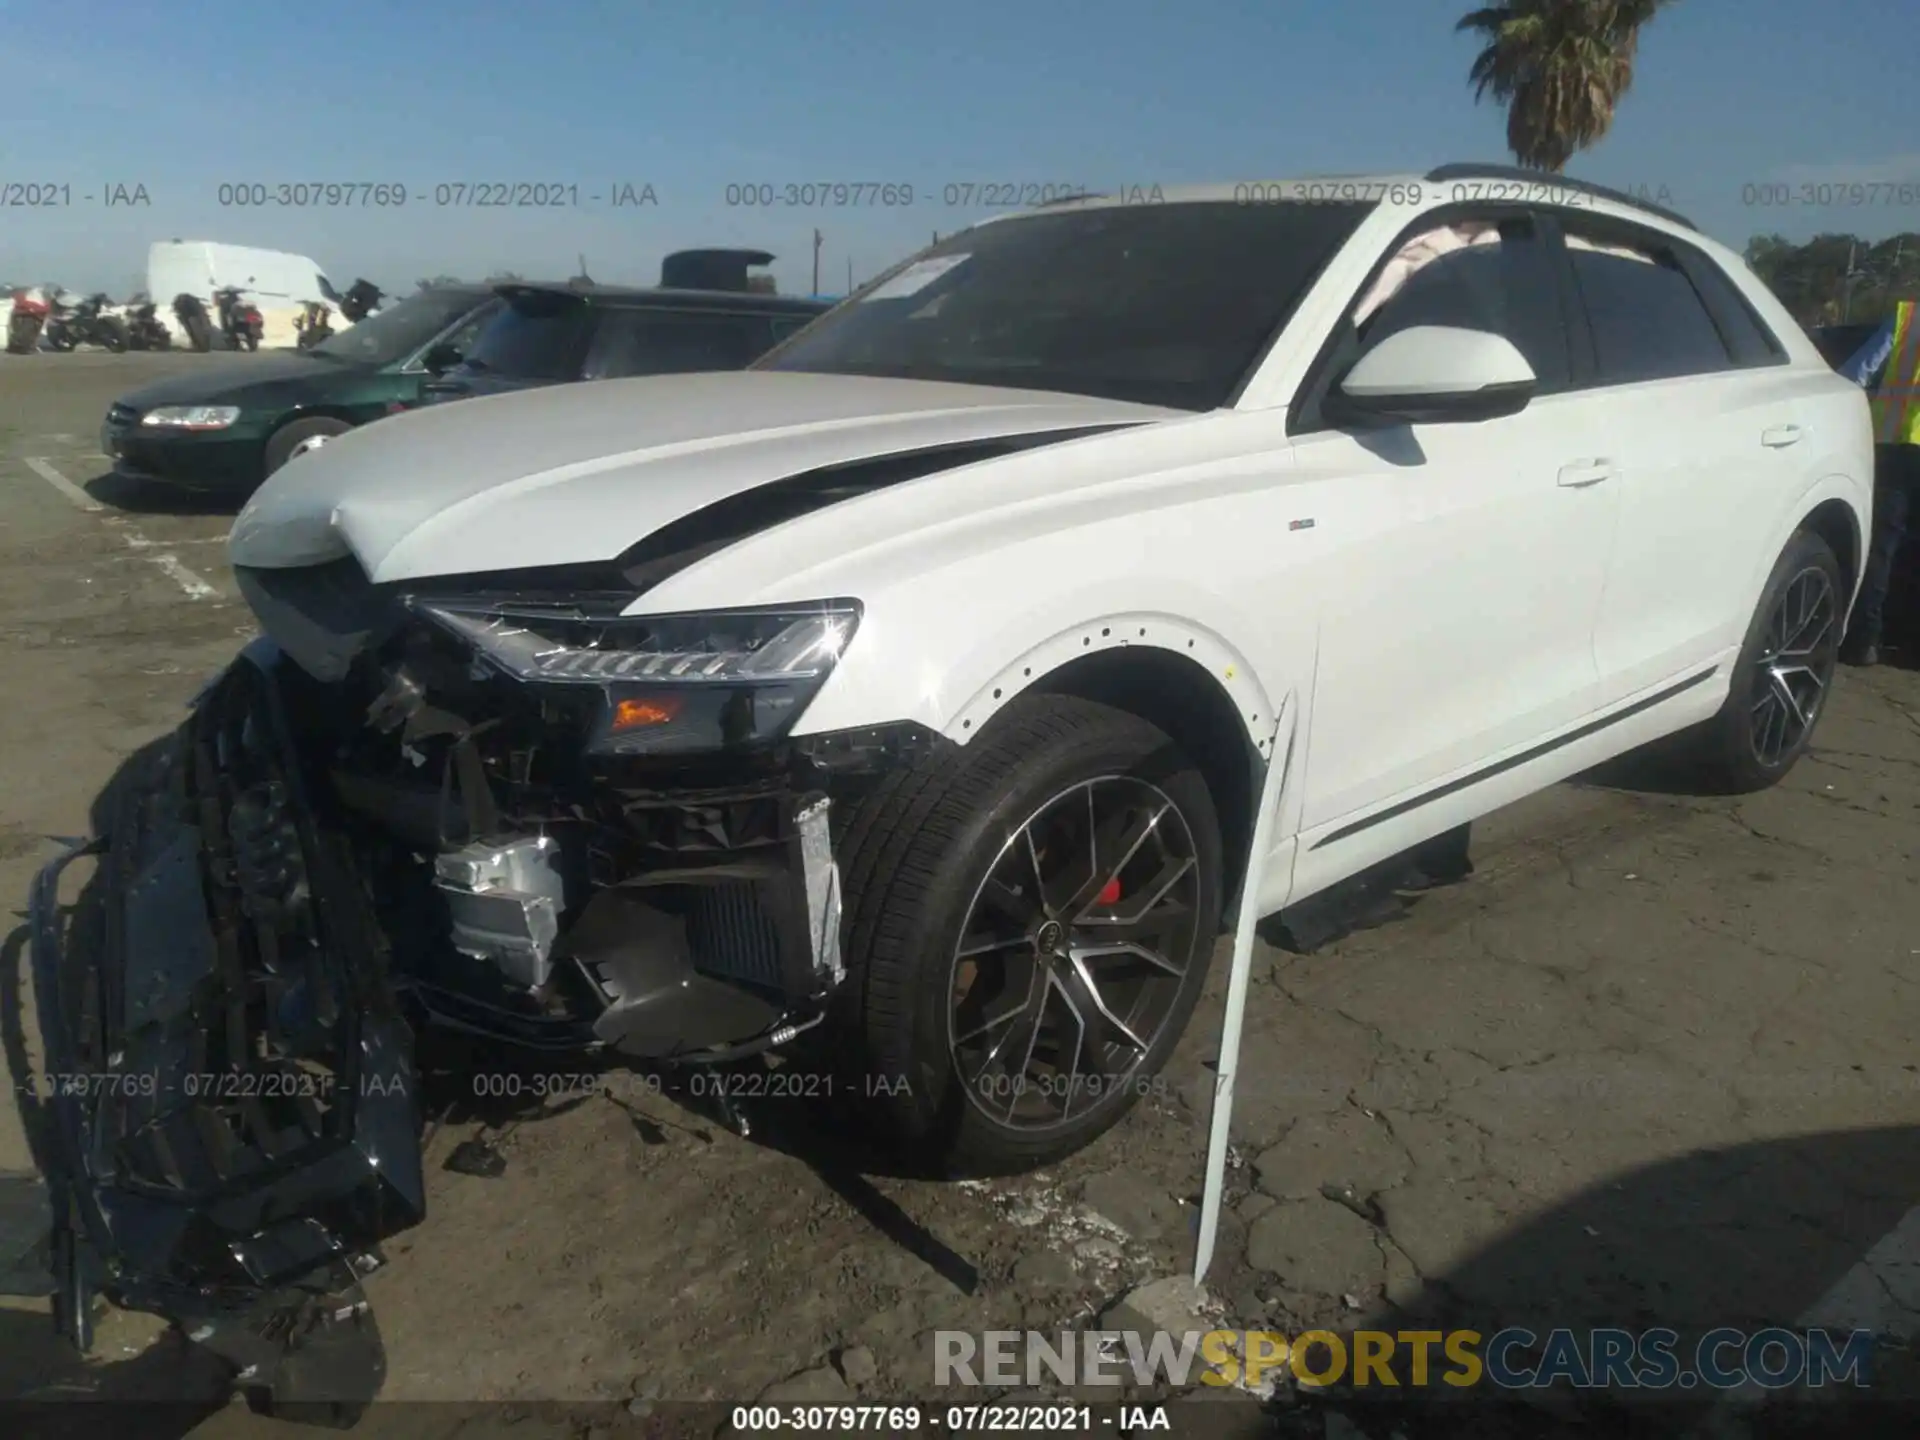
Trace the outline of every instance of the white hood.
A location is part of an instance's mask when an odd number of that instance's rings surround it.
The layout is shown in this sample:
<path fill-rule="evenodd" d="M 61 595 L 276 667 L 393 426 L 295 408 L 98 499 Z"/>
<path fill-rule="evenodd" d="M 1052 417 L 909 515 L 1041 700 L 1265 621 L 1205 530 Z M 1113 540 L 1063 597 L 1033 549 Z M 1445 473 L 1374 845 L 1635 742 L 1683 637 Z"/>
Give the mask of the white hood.
<path fill-rule="evenodd" d="M 373 582 L 609 560 L 662 526 L 718 500 L 802 471 L 891 453 L 1050 430 L 1165 419 L 1182 412 L 1068 395 L 913 381 L 783 372 L 737 372 L 581 383 L 435 406 L 378 422 L 292 461 L 264 484 L 236 519 L 228 547 L 234 564 L 267 569 L 312 565 L 354 555 Z"/>

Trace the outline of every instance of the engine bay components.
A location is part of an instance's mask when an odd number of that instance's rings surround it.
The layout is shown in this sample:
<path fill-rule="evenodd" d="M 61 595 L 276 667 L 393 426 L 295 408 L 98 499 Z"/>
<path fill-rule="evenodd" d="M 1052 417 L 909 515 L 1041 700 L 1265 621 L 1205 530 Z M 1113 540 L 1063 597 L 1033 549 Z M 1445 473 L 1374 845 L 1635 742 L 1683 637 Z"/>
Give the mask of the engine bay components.
<path fill-rule="evenodd" d="M 552 954 L 566 897 L 564 880 L 558 868 L 558 842 L 548 835 L 500 841 L 478 841 L 435 858 L 435 885 L 447 901 L 451 922 L 451 940 L 457 950 L 496 965 L 512 980 L 532 990 L 545 986 L 550 975 Z"/>

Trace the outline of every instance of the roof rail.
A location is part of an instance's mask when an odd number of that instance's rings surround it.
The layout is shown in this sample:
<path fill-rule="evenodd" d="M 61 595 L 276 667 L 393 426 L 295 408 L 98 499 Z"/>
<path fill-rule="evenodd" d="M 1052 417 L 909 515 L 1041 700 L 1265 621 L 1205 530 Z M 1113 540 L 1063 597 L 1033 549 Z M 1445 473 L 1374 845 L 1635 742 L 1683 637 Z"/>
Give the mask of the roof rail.
<path fill-rule="evenodd" d="M 1698 233 L 1699 227 L 1688 218 L 1671 209 L 1640 199 L 1627 192 L 1547 171 L 1508 165 L 1465 162 L 1440 165 L 1422 177 L 1429 183 L 1472 179 L 1516 181 L 1545 185 L 1549 184 L 1644 211 Z"/>

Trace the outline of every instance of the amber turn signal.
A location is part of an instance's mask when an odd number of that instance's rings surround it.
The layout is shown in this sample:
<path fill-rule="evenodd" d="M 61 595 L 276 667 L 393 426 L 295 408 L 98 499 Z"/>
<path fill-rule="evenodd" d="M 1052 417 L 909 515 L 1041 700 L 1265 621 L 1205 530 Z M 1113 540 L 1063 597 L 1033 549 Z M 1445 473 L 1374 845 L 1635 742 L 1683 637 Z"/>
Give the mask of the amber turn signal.
<path fill-rule="evenodd" d="M 653 725 L 666 723 L 677 717 L 681 704 L 680 697 L 657 697 L 648 699 L 623 699 L 617 702 L 612 718 L 610 729 L 617 732 Z"/>

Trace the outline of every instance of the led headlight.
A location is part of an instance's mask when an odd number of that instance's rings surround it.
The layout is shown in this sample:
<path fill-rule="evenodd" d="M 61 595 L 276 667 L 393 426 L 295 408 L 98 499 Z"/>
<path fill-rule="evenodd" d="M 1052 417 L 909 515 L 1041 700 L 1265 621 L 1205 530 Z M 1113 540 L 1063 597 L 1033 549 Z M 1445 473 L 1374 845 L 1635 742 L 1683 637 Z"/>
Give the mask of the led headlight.
<path fill-rule="evenodd" d="M 780 738 L 788 731 L 834 667 L 860 622 L 858 602 L 833 601 L 775 609 L 685 615 L 587 618 L 577 613 L 478 601 L 414 600 L 411 608 L 466 642 L 485 666 L 527 684 L 598 687 L 605 701 L 589 749 L 603 753 L 652 753 L 727 748 Z"/>
<path fill-rule="evenodd" d="M 241 412 L 238 406 L 162 406 L 146 413 L 141 419 L 140 426 L 178 430 L 203 431 L 224 429 L 235 423 Z"/>

